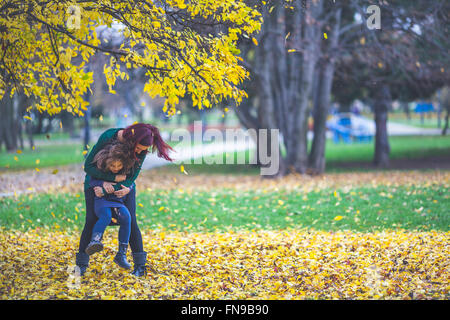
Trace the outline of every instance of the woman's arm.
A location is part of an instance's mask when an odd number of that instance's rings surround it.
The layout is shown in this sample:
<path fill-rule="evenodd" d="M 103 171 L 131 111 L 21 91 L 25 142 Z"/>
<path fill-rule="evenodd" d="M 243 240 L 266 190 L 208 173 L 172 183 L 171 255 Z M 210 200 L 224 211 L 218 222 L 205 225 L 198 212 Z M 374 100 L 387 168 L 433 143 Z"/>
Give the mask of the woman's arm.
<path fill-rule="evenodd" d="M 108 129 L 100 136 L 97 142 L 93 147 L 89 153 L 85 161 L 84 166 L 84 170 L 86 173 L 88 175 L 99 180 L 115 181 L 117 175 L 110 173 L 104 172 L 98 169 L 95 163 L 92 162 L 96 154 L 109 142 L 110 142 L 117 130 L 118 129 Z"/>

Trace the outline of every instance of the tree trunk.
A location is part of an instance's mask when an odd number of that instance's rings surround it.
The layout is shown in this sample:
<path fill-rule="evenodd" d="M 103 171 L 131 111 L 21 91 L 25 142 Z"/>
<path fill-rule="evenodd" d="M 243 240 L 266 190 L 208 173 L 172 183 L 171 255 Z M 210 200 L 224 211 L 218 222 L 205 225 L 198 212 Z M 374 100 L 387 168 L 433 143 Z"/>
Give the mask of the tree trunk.
<path fill-rule="evenodd" d="M 92 106 L 88 106 L 88 108 L 85 112 L 84 117 L 84 150 L 88 150 L 88 146 L 91 139 L 90 121 L 91 117 L 91 112 Z M 91 98 L 89 91 L 85 94 L 84 100 L 90 102 Z M 87 154 L 84 156 L 87 157 Z"/>
<path fill-rule="evenodd" d="M 403 109 L 408 120 L 409 121 L 411 120 L 410 111 L 409 105 L 408 102 L 401 102 L 400 105 L 401 103 L 401 108 Z"/>
<path fill-rule="evenodd" d="M 276 111 L 271 78 L 274 65 L 275 62 L 271 54 L 271 48 L 273 45 L 272 36 L 268 36 L 261 45 L 263 50 L 257 50 L 255 55 L 256 65 L 261 67 L 258 84 L 259 84 L 259 94 L 258 121 L 260 128 L 266 129 L 268 130 L 267 141 L 267 150 L 271 150 L 270 140 L 272 129 L 279 129 L 276 120 Z M 257 146 L 258 154 L 258 163 L 260 163 L 259 154 L 260 147 L 258 142 Z M 276 175 L 283 174 L 278 171 Z M 276 152 L 280 152 L 279 148 Z"/>
<path fill-rule="evenodd" d="M 374 104 L 375 122 L 376 128 L 375 139 L 375 143 L 374 164 L 378 167 L 385 168 L 389 166 L 389 158 L 390 148 L 387 129 L 388 112 L 391 101 L 390 88 L 386 85 L 382 85 L 378 90 L 376 94 L 376 99 Z"/>
<path fill-rule="evenodd" d="M 328 54 L 323 64 L 320 68 L 319 77 L 317 85 L 317 90 L 314 101 L 315 102 L 314 111 L 314 135 L 311 149 L 309 157 L 309 166 L 313 174 L 322 174 L 325 170 L 325 160 L 326 130 L 326 122 L 329 111 L 329 107 L 331 100 L 331 94 L 335 65 L 335 57 L 332 56 L 337 48 L 338 42 L 338 37 L 340 29 L 341 9 L 337 9 L 335 15 L 335 22 L 332 35 L 331 33 L 330 44 Z"/>
<path fill-rule="evenodd" d="M 0 118 L 0 139 L 5 145 L 5 147 L 8 152 L 12 152 L 18 149 L 19 147 L 20 136 L 22 131 L 20 126 L 22 125 L 21 120 L 18 116 L 18 107 L 17 94 L 10 98 L 9 90 L 7 90 L 4 95 L 0 103 L 0 111 L 2 115 Z M 23 140 L 22 143 L 23 146 Z"/>
<path fill-rule="evenodd" d="M 326 126 L 326 122 L 329 111 L 330 100 L 334 69 L 334 64 L 331 62 L 327 62 L 321 71 L 318 87 L 317 103 L 314 108 L 314 125 L 313 129 L 314 133 L 311 149 L 309 156 L 309 166 L 313 174 L 322 174 L 325 170 L 325 156 L 326 134 L 327 129 Z"/>
<path fill-rule="evenodd" d="M 289 167 L 295 168 L 295 171 L 302 174 L 306 172 L 308 156 L 307 151 L 308 111 L 308 104 L 311 94 L 312 86 L 314 78 L 314 71 L 319 54 L 321 37 L 319 35 L 320 28 L 313 22 L 322 12 L 323 2 L 311 2 L 309 8 L 305 10 L 304 27 L 304 37 L 305 45 L 302 57 L 301 68 L 298 72 L 302 72 L 301 77 L 299 90 L 300 94 L 300 98 L 292 116 L 293 121 L 291 134 L 288 138 L 287 149 Z"/>
<path fill-rule="evenodd" d="M 63 110 L 60 115 L 61 122 L 63 130 L 63 132 L 68 133 L 71 139 L 75 137 L 75 129 L 74 116 L 69 112 L 65 110 Z"/>
<path fill-rule="evenodd" d="M 449 126 L 449 115 L 450 113 L 448 108 L 447 110 L 445 119 L 445 123 L 444 126 L 442 130 L 442 135 L 445 136 L 448 128 Z"/>

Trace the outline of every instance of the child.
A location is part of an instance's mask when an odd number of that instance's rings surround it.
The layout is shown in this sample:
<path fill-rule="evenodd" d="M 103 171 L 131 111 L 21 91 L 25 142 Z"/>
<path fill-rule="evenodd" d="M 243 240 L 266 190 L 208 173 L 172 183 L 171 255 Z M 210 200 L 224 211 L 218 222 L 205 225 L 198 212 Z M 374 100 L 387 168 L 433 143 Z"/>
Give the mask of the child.
<path fill-rule="evenodd" d="M 91 255 L 102 250 L 104 245 L 101 242 L 102 237 L 105 230 L 108 225 L 116 220 L 120 226 L 118 235 L 119 241 L 119 248 L 114 260 L 119 266 L 126 269 L 130 269 L 131 265 L 126 261 L 126 255 L 130 234 L 130 227 L 131 219 L 130 214 L 127 208 L 124 204 L 124 198 L 117 197 L 113 192 L 109 193 L 106 190 L 113 191 L 111 183 L 91 178 L 90 183 L 90 187 L 94 188 L 95 194 L 94 205 L 95 213 L 98 219 L 93 229 L 91 240 L 86 249 L 86 254 Z M 125 144 L 116 141 L 107 145 L 97 153 L 93 160 L 99 170 L 116 174 L 127 174 L 134 165 L 135 161 L 130 151 L 132 148 Z"/>

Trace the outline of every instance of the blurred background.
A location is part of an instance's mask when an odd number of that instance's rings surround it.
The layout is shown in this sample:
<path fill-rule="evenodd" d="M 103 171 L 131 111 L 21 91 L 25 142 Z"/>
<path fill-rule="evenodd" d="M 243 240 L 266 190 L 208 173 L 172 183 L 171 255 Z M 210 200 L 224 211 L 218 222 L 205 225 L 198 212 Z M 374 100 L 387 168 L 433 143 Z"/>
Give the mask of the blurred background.
<path fill-rule="evenodd" d="M 281 175 L 291 172 L 319 174 L 339 167 L 360 168 L 419 167 L 446 167 L 450 156 L 450 141 L 448 137 L 449 97 L 448 1 L 397 1 L 393 3 L 385 1 L 303 1 L 289 2 L 272 1 L 259 9 L 264 19 L 261 31 L 255 39 L 239 39 L 238 53 L 249 73 L 249 78 L 242 86 L 249 95 L 238 107 L 230 102 L 200 110 L 193 108 L 189 98 L 181 101 L 174 116 L 169 117 L 162 111 L 164 98 L 152 99 L 143 92 L 145 72 L 139 69 L 130 71 L 128 81 L 118 80 L 114 88 L 116 94 L 109 93 L 103 72 L 106 56 L 95 54 L 87 68 L 95 74 L 91 93 L 85 97 L 90 106 L 83 118 L 65 111 L 53 116 L 33 110 L 30 114 L 25 111 L 30 102 L 26 96 L 16 94 L 12 99 L 5 97 L 1 102 L 0 171 L 43 168 L 56 165 L 81 164 L 86 153 L 105 129 L 115 127 L 124 127 L 135 122 L 146 122 L 158 126 L 170 144 L 172 130 L 183 128 L 193 131 L 194 121 L 201 121 L 203 130 L 210 128 L 278 129 L 280 133 Z M 101 26 L 96 30 L 104 48 L 118 48 L 124 41 L 119 28 Z M 249 153 L 249 157 L 258 153 L 256 148 Z"/>

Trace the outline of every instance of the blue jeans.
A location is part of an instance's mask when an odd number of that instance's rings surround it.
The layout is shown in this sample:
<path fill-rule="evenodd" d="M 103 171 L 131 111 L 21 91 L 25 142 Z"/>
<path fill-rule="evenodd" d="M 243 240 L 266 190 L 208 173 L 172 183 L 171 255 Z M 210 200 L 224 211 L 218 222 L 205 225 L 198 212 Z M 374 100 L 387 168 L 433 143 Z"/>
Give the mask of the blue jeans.
<path fill-rule="evenodd" d="M 107 226 L 110 224 L 112 216 L 112 210 L 117 209 L 117 220 L 120 225 L 118 238 L 120 243 L 128 243 L 129 241 L 131 229 L 131 218 L 130 213 L 126 207 L 113 208 L 107 207 L 101 207 L 96 214 L 98 219 L 93 229 L 93 233 L 101 233 L 103 234 Z"/>

